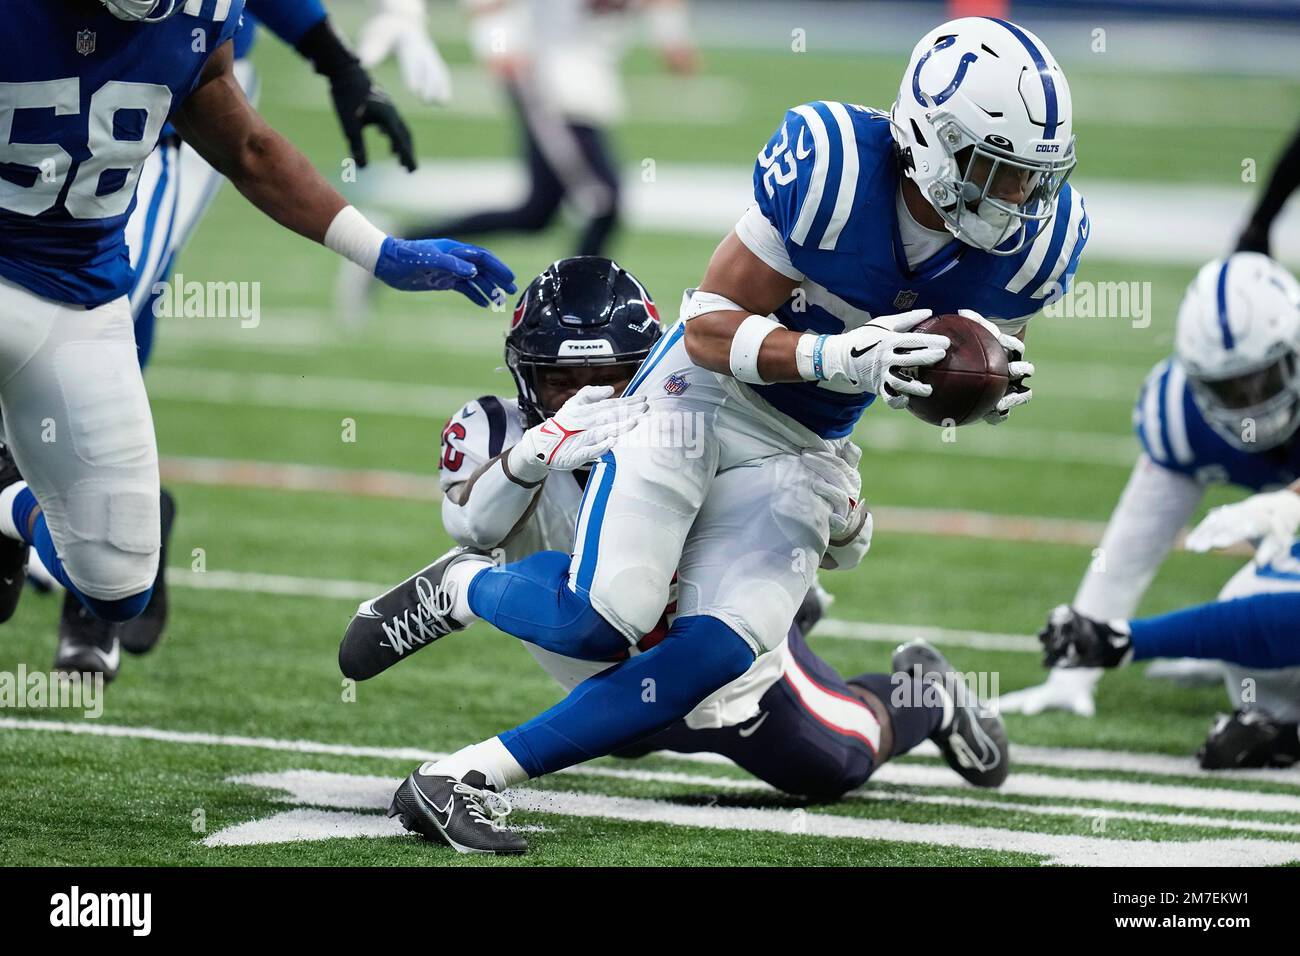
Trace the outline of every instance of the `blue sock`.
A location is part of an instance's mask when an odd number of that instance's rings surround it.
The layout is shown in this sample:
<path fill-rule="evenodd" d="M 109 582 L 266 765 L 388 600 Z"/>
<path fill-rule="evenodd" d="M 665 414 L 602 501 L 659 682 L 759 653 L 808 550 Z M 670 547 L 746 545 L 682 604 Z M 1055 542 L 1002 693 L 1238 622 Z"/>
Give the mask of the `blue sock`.
<path fill-rule="evenodd" d="M 570 556 L 561 552 L 544 551 L 479 574 L 471 582 L 467 596 L 470 607 L 477 616 L 509 634 L 559 654 L 584 660 L 603 661 L 615 659 L 630 646 L 627 639 L 595 611 L 587 600 L 566 587 Z"/>
<path fill-rule="evenodd" d="M 692 616 L 676 619 L 665 638 L 651 650 L 615 666 L 581 683 L 562 701 L 528 722 L 499 736 L 503 745 L 532 778 L 614 752 L 666 727 L 690 712 L 701 700 L 747 671 L 755 658 L 749 644 L 717 618 Z"/>
<path fill-rule="evenodd" d="M 1229 661 L 1247 667 L 1276 668 L 1300 665 L 1300 592 L 1262 594 L 1201 605 L 1164 615 L 1130 621 L 1135 660 L 1163 657 L 1188 657 Z"/>
<path fill-rule="evenodd" d="M 38 514 L 28 531 L 32 513 L 37 507 L 37 500 L 30 488 L 24 488 L 15 496 L 12 512 L 14 523 L 19 532 L 36 551 L 51 576 L 77 597 L 86 608 L 99 618 L 110 621 L 125 621 L 139 615 L 147 605 L 152 592 L 152 585 L 144 591 L 121 599 L 105 600 L 84 594 L 69 578 L 48 529 L 44 512 Z"/>

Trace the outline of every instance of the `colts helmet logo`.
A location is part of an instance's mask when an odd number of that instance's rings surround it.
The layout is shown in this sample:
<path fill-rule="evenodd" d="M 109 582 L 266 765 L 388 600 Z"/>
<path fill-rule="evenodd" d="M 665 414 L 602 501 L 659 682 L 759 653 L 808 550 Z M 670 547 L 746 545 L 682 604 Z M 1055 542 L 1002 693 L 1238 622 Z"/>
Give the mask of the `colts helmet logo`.
<path fill-rule="evenodd" d="M 96 33 L 89 30 L 82 30 L 77 32 L 76 37 L 76 52 L 81 55 L 87 56 L 94 52 L 96 47 Z"/>

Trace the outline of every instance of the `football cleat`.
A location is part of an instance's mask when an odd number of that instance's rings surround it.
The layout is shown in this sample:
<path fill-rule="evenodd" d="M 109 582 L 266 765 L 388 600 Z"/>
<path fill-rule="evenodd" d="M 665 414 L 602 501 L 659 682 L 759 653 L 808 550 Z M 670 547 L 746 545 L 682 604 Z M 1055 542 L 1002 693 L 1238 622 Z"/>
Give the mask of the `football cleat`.
<path fill-rule="evenodd" d="M 139 616 L 123 623 L 120 633 L 122 648 L 132 654 L 143 654 L 151 650 L 160 639 L 166 624 L 168 609 L 166 585 L 166 564 L 169 540 L 176 512 L 175 499 L 168 490 L 162 489 L 160 495 L 161 529 L 161 545 L 159 565 L 149 602 Z"/>
<path fill-rule="evenodd" d="M 339 665 L 344 676 L 356 680 L 369 679 L 447 634 L 463 629 L 464 625 L 451 616 L 455 595 L 450 587 L 443 584 L 446 571 L 464 560 L 484 560 L 485 552 L 463 547 L 454 549 L 384 594 L 362 602 L 347 628 L 339 649 Z"/>
<path fill-rule="evenodd" d="M 917 639 L 899 646 L 894 652 L 892 666 L 895 673 L 918 674 L 923 682 L 939 684 L 953 700 L 953 715 L 947 726 L 937 729 L 931 736 L 949 766 L 971 784 L 981 787 L 998 787 L 1005 781 L 1009 771 L 1009 743 L 1001 717 L 981 703 L 962 677 L 939 651 L 924 640 Z"/>
<path fill-rule="evenodd" d="M 804 637 L 808 636 L 819 621 L 823 618 L 835 599 L 833 595 L 827 592 L 815 578 L 813 584 L 808 591 L 795 615 L 794 622 L 795 626 Z"/>
<path fill-rule="evenodd" d="M 18 541 L 0 534 L 0 623 L 9 620 L 16 610 L 26 578 L 26 569 L 29 546 L 25 541 Z M 23 479 L 8 448 L 0 445 L 0 490 Z"/>
<path fill-rule="evenodd" d="M 1066 605 L 1058 605 L 1049 615 L 1048 622 L 1038 636 L 1044 648 L 1044 667 L 1094 667 L 1113 668 L 1128 664 L 1132 660 L 1133 648 L 1127 623 L 1122 621 L 1102 622 L 1085 617 Z"/>
<path fill-rule="evenodd" d="M 1206 770 L 1278 767 L 1289 767 L 1297 762 L 1297 725 L 1280 723 L 1262 708 L 1238 710 L 1233 715 L 1219 714 L 1197 756 L 1200 766 Z"/>
<path fill-rule="evenodd" d="M 62 673 L 102 674 L 106 684 L 116 677 L 120 666 L 121 650 L 120 635 L 122 624 L 102 620 L 91 614 L 71 592 L 65 592 L 59 630 L 59 640 L 54 667 L 54 671 Z"/>
<path fill-rule="evenodd" d="M 426 763 L 406 778 L 395 793 L 388 811 L 388 817 L 398 817 L 403 827 L 435 842 L 450 846 L 460 853 L 501 854 L 521 854 L 527 851 L 527 842 L 520 836 L 505 827 L 503 821 L 511 811 L 509 802 L 487 785 L 484 775 L 478 771 L 470 771 L 463 779 L 431 773 L 435 764 Z"/>

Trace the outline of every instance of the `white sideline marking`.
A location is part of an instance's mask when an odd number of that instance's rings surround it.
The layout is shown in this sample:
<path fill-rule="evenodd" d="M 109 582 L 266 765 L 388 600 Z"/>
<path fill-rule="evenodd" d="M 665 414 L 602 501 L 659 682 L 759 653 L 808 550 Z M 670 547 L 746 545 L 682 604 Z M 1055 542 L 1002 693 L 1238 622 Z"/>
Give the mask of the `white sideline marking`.
<path fill-rule="evenodd" d="M 240 747 L 332 756 L 401 760 L 416 762 L 441 759 L 445 754 L 415 747 L 349 745 L 303 740 L 232 735 L 100 723 L 89 721 L 73 722 L 0 716 L 0 729 L 53 732 L 156 741 L 183 745 Z M 1199 777 L 1211 781 L 1257 780 L 1300 787 L 1300 774 L 1294 768 L 1287 770 L 1202 771 L 1190 761 L 1165 755 L 1134 752 L 1013 747 L 1013 764 L 1041 764 L 1062 769 L 1114 769 L 1157 776 Z M 755 788 L 766 785 L 748 778 L 697 776 L 668 771 L 625 770 L 618 768 L 583 765 L 570 771 L 598 776 L 700 784 L 721 787 Z M 923 768 L 943 771 L 936 778 L 944 788 L 959 785 L 947 769 L 909 762 L 891 762 L 877 771 L 877 779 L 892 767 Z M 727 758 L 714 754 L 682 754 L 661 751 L 663 757 L 704 764 L 731 764 Z M 1046 781 L 1060 780 L 1067 789 L 1059 796 L 1073 796 L 1075 782 L 1093 782 L 1083 778 L 1043 777 Z M 1256 791 L 1187 787 L 1191 790 L 1253 795 Z M 1112 756 L 1112 768 L 1098 768 L 1096 758 L 1103 753 Z M 912 752 L 912 756 L 930 756 L 934 749 L 923 745 Z M 924 781 L 886 781 L 925 786 Z M 1096 798 L 1103 801 L 1119 797 L 1103 795 Z M 1053 760 L 1041 759 L 1050 754 Z"/>
<path fill-rule="evenodd" d="M 391 585 L 360 581 L 308 578 L 251 572 L 236 572 L 210 569 L 198 574 L 186 566 L 169 567 L 168 584 L 174 587 L 359 601 L 381 594 Z M 818 623 L 814 636 L 870 642 L 895 644 L 918 637 L 947 646 L 991 650 L 1039 653 L 1041 648 L 1036 638 L 1022 635 L 991 633 L 917 625 L 900 625 L 853 621 L 827 617 Z"/>
<path fill-rule="evenodd" d="M 1083 836 L 1046 834 L 986 827 L 862 819 L 815 812 L 796 815 L 790 810 L 731 807 L 692 807 L 655 800 L 512 787 L 508 794 L 516 808 L 545 813 L 708 828 L 952 846 L 1039 855 L 1049 864 L 1098 866 L 1269 865 L 1300 860 L 1300 844 L 1250 839 L 1175 841 L 1118 840 Z M 351 809 L 384 809 L 398 780 L 383 777 L 341 774 L 310 770 L 250 774 L 229 778 L 229 782 L 283 791 L 282 802 Z M 329 828 L 342 821 L 334 815 L 300 817 L 283 814 L 216 832 L 203 841 L 206 845 L 229 845 L 237 840 L 246 843 L 251 832 L 281 840 L 348 835 Z M 324 836 L 292 836 L 305 827 Z M 392 831 L 370 824 L 369 829 L 385 836 Z M 278 820 L 274 828 L 264 825 Z"/>
<path fill-rule="evenodd" d="M 385 837 L 410 836 L 397 819 L 371 813 L 336 812 L 300 808 L 225 828 L 206 837 L 202 842 L 205 846 L 241 846 L 322 840 L 334 838 Z"/>

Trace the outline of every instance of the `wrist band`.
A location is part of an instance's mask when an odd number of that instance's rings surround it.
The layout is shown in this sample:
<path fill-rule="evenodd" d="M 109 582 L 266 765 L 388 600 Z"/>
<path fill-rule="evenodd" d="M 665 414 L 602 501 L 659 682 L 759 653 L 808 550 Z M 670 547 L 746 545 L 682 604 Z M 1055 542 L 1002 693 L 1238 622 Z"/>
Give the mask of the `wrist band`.
<path fill-rule="evenodd" d="M 825 342 L 829 336 L 824 334 L 817 337 L 813 345 L 813 353 L 812 353 L 814 377 L 818 380 L 824 380 L 826 377 L 824 367 L 823 355 Z"/>
<path fill-rule="evenodd" d="M 729 362 L 732 374 L 737 380 L 751 384 L 768 384 L 758 372 L 758 361 L 762 343 L 769 334 L 783 326 L 769 316 L 750 315 L 742 321 L 733 336 L 730 349 Z"/>
<path fill-rule="evenodd" d="M 322 241 L 325 246 L 360 266 L 373 275 L 380 255 L 380 250 L 387 236 L 354 207 L 350 205 L 340 210 L 330 224 Z"/>

